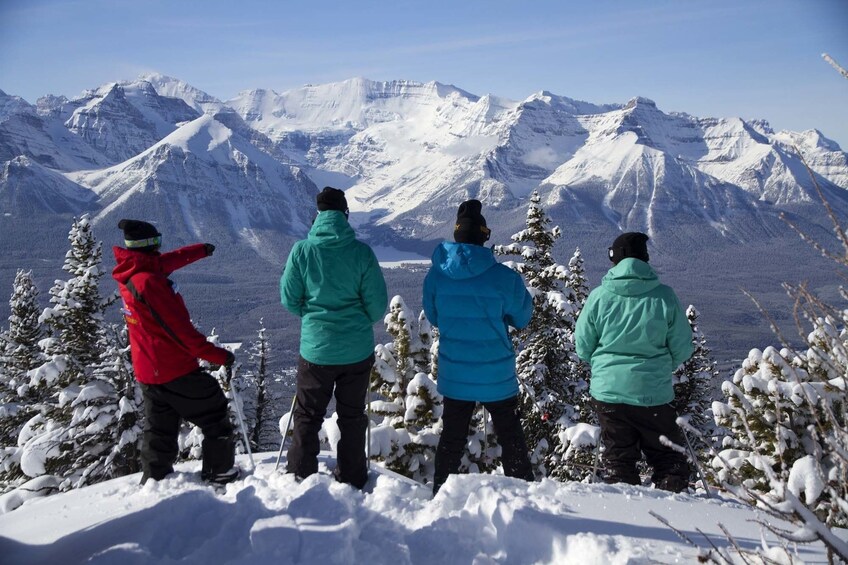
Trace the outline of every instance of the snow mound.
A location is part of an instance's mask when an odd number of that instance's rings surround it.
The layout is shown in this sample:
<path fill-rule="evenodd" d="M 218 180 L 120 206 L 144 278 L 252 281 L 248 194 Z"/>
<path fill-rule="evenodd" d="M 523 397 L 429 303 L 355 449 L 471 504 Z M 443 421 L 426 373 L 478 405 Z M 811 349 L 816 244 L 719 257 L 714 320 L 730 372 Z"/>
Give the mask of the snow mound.
<path fill-rule="evenodd" d="M 560 483 L 547 479 L 533 484 L 497 475 L 452 475 L 434 499 L 429 488 L 374 465 L 364 493 L 334 481 L 329 471 L 335 464 L 330 455 L 322 453 L 318 473 L 298 483 L 292 476 L 273 471 L 276 453 L 258 454 L 256 471 L 218 492 L 198 480 L 198 462 L 179 464 L 177 474 L 139 487 L 137 474 L 51 497 L 28 500 L 17 509 L 0 515 L 0 554 L 7 563 L 81 563 L 135 565 L 151 563 L 223 564 L 292 563 L 445 564 L 548 563 L 611 564 L 695 562 L 698 554 L 648 513 L 656 512 L 700 545 L 707 546 L 706 534 L 719 546 L 727 546 L 717 524 L 722 521 L 746 550 L 761 546 L 755 510 L 733 501 L 692 495 L 676 495 L 641 487 Z M 812 546 L 799 549 L 798 557 L 806 562 L 824 561 L 823 548 Z"/>

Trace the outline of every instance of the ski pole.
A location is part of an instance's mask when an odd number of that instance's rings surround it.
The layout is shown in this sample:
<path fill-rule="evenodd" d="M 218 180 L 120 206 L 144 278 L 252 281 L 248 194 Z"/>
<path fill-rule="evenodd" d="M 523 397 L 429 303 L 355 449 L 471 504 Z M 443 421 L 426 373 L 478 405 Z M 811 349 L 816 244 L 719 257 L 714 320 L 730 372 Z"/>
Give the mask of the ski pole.
<path fill-rule="evenodd" d="M 370 474 L 371 462 L 371 406 L 372 394 L 371 390 L 370 373 L 369 375 L 368 392 L 367 397 L 367 443 L 366 441 L 367 470 Z"/>
<path fill-rule="evenodd" d="M 688 448 L 692 460 L 706 493 L 708 498 L 712 497 L 708 484 L 697 457 L 684 427 L 683 426 L 679 426 L 682 432 Z"/>
<path fill-rule="evenodd" d="M 247 434 L 241 407 L 241 400 L 236 388 L 232 383 L 233 371 L 233 366 L 228 366 L 226 370 L 228 382 L 233 399 L 239 424 L 245 444 L 246 449 L 248 453 L 252 472 L 256 467 L 253 457 L 249 439 Z"/>
<path fill-rule="evenodd" d="M 597 474 L 599 465 L 600 453 L 600 438 L 598 438 L 598 441 L 595 447 L 593 461 L 591 482 L 594 483 L 597 481 Z"/>
<path fill-rule="evenodd" d="M 487 421 L 487 412 L 485 406 L 481 404 L 482 419 L 483 431 L 483 446 L 484 454 L 488 446 Z"/>
<path fill-rule="evenodd" d="M 550 418 L 550 414 L 547 410 L 542 407 L 536 398 L 530 387 L 526 383 L 523 377 L 518 373 L 518 378 L 520 382 L 524 387 L 524 389 L 530 399 L 540 413 L 543 422 L 547 422 Z"/>
<path fill-rule="evenodd" d="M 280 447 L 275 467 L 275 473 L 278 469 L 280 464 L 284 445 L 286 437 L 291 427 L 293 418 L 293 413 L 295 408 L 296 402 L 296 391 L 293 397 L 290 411 L 285 430 L 282 435 Z"/>

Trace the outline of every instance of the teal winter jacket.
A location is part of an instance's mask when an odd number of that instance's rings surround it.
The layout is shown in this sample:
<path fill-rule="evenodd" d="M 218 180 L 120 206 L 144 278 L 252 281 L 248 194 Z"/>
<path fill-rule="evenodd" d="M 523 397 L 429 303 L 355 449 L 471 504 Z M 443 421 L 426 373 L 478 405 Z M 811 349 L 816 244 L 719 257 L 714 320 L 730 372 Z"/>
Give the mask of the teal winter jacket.
<path fill-rule="evenodd" d="M 591 292 L 577 320 L 575 332 L 576 352 L 581 359 L 590 363 L 592 368 L 590 391 L 592 397 L 603 402 L 647 406 L 654 406 L 671 402 L 674 398 L 672 372 L 693 354 L 692 331 L 680 302 L 672 289 L 660 283 L 656 274 L 648 263 L 634 258 L 626 258 L 609 270 L 602 280 L 602 285 Z"/>
<path fill-rule="evenodd" d="M 508 327 L 524 328 L 532 317 L 533 302 L 521 276 L 510 268 L 497 262 L 491 249 L 472 244 L 444 242 L 437 247 L 432 258 L 432 265 L 424 281 L 423 290 L 423 308 L 428 320 L 439 329 L 438 375 L 437 381 L 438 391 L 444 396 L 457 400 L 485 402 L 503 400 L 516 395 L 518 390 L 513 344 L 508 334 Z"/>
<path fill-rule="evenodd" d="M 372 355 L 374 350 L 373 324 L 383 318 L 387 305 L 387 290 L 380 266 L 371 248 L 357 239 L 343 212 L 329 209 L 319 213 L 311 228 L 307 239 L 296 242 L 289 255 L 281 280 L 281 302 L 289 311 L 302 318 L 300 355 L 309 362 L 321 365 L 340 365 L 360 362 Z"/>

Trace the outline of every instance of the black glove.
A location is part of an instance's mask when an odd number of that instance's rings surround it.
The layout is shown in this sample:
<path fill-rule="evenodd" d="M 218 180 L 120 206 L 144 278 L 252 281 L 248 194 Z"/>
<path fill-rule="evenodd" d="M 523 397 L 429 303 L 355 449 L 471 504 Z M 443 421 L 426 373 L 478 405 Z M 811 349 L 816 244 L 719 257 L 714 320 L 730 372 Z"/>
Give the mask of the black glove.
<path fill-rule="evenodd" d="M 234 354 L 232 352 L 228 351 L 227 350 L 227 354 L 225 362 L 224 361 L 224 366 L 229 368 L 230 367 L 234 364 L 236 359 Z"/>
<path fill-rule="evenodd" d="M 215 247 L 213 244 L 209 243 L 205 243 L 204 245 L 206 252 L 206 256 L 212 256 L 215 249 Z"/>

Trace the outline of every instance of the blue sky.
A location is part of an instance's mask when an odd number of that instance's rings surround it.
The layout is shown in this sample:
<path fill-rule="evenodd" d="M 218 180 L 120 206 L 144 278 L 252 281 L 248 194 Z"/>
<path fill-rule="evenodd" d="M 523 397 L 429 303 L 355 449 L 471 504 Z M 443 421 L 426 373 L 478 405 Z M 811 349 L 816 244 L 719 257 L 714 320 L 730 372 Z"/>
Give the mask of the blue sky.
<path fill-rule="evenodd" d="M 684 111 L 700 117 L 765 118 L 777 130 L 818 128 L 848 151 L 848 82 L 820 58 L 824 51 L 848 68 L 848 0 L 576 1 L 455 0 L 333 1 L 0 0 L 0 89 L 33 102 L 46 93 L 73 97 L 88 88 L 154 71 L 179 78 L 225 101 L 243 89 L 266 88 L 282 91 L 303 85 L 338 81 L 357 76 L 378 80 L 404 79 L 452 84 L 478 95 L 490 93 L 519 101 L 540 90 L 596 103 L 624 102 L 636 95 L 652 98 L 663 111 Z"/>

